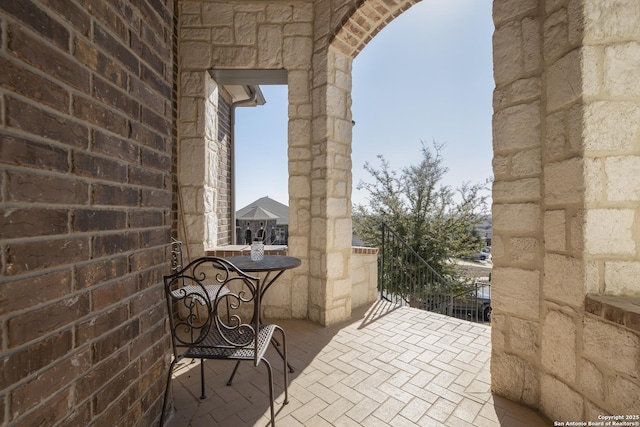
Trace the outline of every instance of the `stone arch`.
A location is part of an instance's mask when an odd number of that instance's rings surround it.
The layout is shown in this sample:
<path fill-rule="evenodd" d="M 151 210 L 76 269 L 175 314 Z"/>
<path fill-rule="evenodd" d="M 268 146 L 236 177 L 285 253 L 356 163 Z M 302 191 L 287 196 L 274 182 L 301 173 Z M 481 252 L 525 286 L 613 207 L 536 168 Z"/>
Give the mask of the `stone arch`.
<path fill-rule="evenodd" d="M 360 0 L 345 14 L 344 18 L 336 28 L 329 40 L 329 44 L 343 54 L 352 58 L 356 57 L 373 37 L 377 34 L 388 24 L 401 14 L 421 0 L 400 0 L 394 4 L 392 2 L 381 0 Z"/>

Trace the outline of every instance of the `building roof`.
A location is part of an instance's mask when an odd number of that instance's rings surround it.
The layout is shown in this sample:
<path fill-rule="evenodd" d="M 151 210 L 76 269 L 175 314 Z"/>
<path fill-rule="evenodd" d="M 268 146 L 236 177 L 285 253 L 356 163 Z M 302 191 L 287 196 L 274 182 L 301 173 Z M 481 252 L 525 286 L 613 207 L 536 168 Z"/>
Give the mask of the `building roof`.
<path fill-rule="evenodd" d="M 254 205 L 249 207 L 249 211 L 248 209 L 242 216 L 237 216 L 238 219 L 247 220 L 264 220 L 277 219 L 278 216 L 259 206 Z"/>
<path fill-rule="evenodd" d="M 288 219 L 289 207 L 266 196 L 257 200 L 242 208 L 236 212 L 236 218 L 239 220 L 263 220 L 276 219 L 276 225 L 284 225 L 288 224 Z"/>

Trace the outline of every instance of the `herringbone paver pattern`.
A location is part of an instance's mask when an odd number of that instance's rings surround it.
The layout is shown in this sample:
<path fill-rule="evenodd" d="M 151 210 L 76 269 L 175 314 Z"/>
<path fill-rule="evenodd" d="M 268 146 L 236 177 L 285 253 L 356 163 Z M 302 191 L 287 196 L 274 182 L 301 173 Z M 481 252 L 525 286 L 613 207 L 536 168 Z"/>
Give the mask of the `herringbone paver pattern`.
<path fill-rule="evenodd" d="M 290 361 L 297 371 L 290 375 L 289 404 L 282 406 L 282 362 L 274 350 L 269 359 L 273 365 L 277 399 L 277 426 L 480 426 L 549 426 L 534 411 L 490 394 L 490 327 L 406 307 L 400 307 L 379 301 L 366 311 L 354 316 L 356 320 L 330 328 L 324 328 L 305 320 L 282 320 L 276 321 L 286 330 Z M 184 363 L 175 370 L 173 388 L 176 413 L 167 425 L 171 427 L 230 426 L 267 426 L 269 421 L 266 367 L 255 368 L 249 363 L 242 364 L 231 388 L 225 384 L 234 364 L 220 361 L 206 361 L 205 366 L 208 398 L 200 401 L 200 363 Z"/>

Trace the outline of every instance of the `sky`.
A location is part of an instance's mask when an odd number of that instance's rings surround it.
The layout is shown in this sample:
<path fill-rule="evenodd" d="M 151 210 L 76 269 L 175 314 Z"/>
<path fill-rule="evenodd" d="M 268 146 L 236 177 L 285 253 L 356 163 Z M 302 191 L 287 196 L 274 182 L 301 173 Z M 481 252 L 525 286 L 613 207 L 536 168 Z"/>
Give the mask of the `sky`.
<path fill-rule="evenodd" d="M 421 158 L 421 141 L 428 145 L 435 141 L 445 145 L 442 155 L 448 171 L 441 183 L 456 189 L 464 183 L 481 183 L 491 178 L 492 142 L 491 126 L 493 82 L 491 40 L 493 29 L 491 14 L 492 0 L 423 0 L 399 16 L 374 37 L 353 62 L 352 115 L 355 122 L 352 141 L 353 203 L 366 203 L 367 193 L 355 189 L 360 181 L 372 182 L 371 176 L 363 169 L 366 161 L 376 168 L 380 164 L 377 155 L 382 155 L 394 171 L 417 163 Z M 263 107 L 236 109 L 236 208 L 240 209 L 261 197 L 267 196 L 288 205 L 287 178 L 287 86 L 260 86 L 267 101 Z"/>

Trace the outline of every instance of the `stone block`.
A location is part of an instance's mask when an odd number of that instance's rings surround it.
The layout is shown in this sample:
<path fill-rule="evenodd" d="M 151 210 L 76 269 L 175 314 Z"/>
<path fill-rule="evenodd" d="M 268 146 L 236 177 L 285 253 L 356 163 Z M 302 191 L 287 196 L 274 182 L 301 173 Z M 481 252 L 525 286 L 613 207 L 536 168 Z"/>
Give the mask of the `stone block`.
<path fill-rule="evenodd" d="M 506 108 L 495 113 L 493 119 L 493 136 L 494 150 L 498 153 L 504 150 L 522 149 L 540 145 L 540 106 L 538 100 L 529 104 L 521 104 Z"/>
<path fill-rule="evenodd" d="M 180 75 L 180 79 L 181 95 L 184 97 L 203 97 L 205 88 L 205 80 L 207 77 L 206 71 L 194 71 L 192 72 L 182 72 Z"/>
<path fill-rule="evenodd" d="M 301 3 L 299 4 L 294 4 L 293 15 L 293 20 L 296 22 L 312 22 L 314 18 L 314 5 L 306 3 Z"/>
<path fill-rule="evenodd" d="M 584 175 L 585 201 L 596 202 L 602 201 L 606 199 L 604 191 L 605 189 L 604 184 L 606 180 L 604 169 L 604 161 L 600 158 L 585 158 L 583 161 Z"/>
<path fill-rule="evenodd" d="M 334 238 L 337 247 L 351 247 L 352 235 L 352 225 L 351 216 L 347 215 L 346 217 L 340 218 L 335 219 Z"/>
<path fill-rule="evenodd" d="M 566 111 L 563 110 L 547 116 L 545 126 L 546 124 L 545 141 L 545 158 L 549 161 L 554 161 L 561 160 L 566 157 L 565 150 L 567 139 L 565 124 L 565 119 Z"/>
<path fill-rule="evenodd" d="M 289 4 L 276 4 L 267 6 L 266 11 L 266 21 L 271 22 L 282 23 L 291 21 L 293 13 L 294 6 Z"/>
<path fill-rule="evenodd" d="M 638 287 L 637 278 L 640 277 L 640 261 L 607 261 L 605 264 L 605 273 L 604 277 L 605 283 L 605 289 L 604 291 L 606 295 L 625 295 L 629 296 L 636 295 L 640 295 L 640 287 Z"/>
<path fill-rule="evenodd" d="M 182 172 L 180 177 L 182 185 L 189 186 L 201 186 L 204 178 L 206 158 L 204 152 L 201 141 L 197 139 L 183 139 L 180 148 L 180 169 Z"/>
<path fill-rule="evenodd" d="M 632 228 L 634 225 L 635 211 L 632 209 L 591 209 L 586 211 L 585 216 L 585 253 L 593 255 L 634 255 L 636 252 L 636 245 L 633 236 Z"/>
<path fill-rule="evenodd" d="M 575 383 L 576 377 L 576 339 L 577 328 L 573 319 L 566 315 L 556 311 L 549 311 L 544 319 L 542 333 L 541 360 L 543 365 L 548 372 L 570 384 Z"/>
<path fill-rule="evenodd" d="M 496 155 L 493 157 L 492 164 L 493 172 L 495 177 L 494 184 L 495 187 L 497 180 L 499 180 L 508 177 L 509 171 L 509 157 L 505 155 L 502 156 Z"/>
<path fill-rule="evenodd" d="M 555 378 L 549 375 L 543 375 L 540 382 L 540 408 L 551 420 L 583 420 L 583 398 L 575 391 L 567 385 Z"/>
<path fill-rule="evenodd" d="M 583 46 L 582 51 L 583 88 L 585 96 L 597 96 L 600 94 L 602 87 L 602 75 L 601 70 L 603 59 L 603 48 L 600 46 Z"/>
<path fill-rule="evenodd" d="M 523 55 L 523 68 L 525 73 L 530 73 L 535 72 L 540 69 L 542 61 L 541 46 L 541 39 L 538 19 L 526 18 L 522 20 Z"/>
<path fill-rule="evenodd" d="M 543 32 L 544 34 L 544 48 L 545 62 L 550 63 L 561 56 L 568 50 L 568 25 L 567 8 L 561 8 L 551 14 L 545 19 Z"/>
<path fill-rule="evenodd" d="M 599 263 L 595 261 L 591 261 L 587 262 L 584 262 L 585 270 L 585 294 L 601 294 L 600 277 L 600 272 Z"/>
<path fill-rule="evenodd" d="M 563 210 L 545 211 L 544 218 L 544 235 L 545 249 L 552 251 L 558 251 L 563 252 L 567 249 L 566 246 L 567 231 L 566 226 L 565 211 Z"/>
<path fill-rule="evenodd" d="M 494 78 L 497 87 L 522 77 L 523 69 L 522 32 L 520 22 L 515 21 L 500 25 L 496 24 L 496 28 L 493 36 L 494 74 Z"/>
<path fill-rule="evenodd" d="M 212 58 L 212 63 L 218 68 L 255 68 L 257 59 L 257 48 L 252 45 L 250 46 L 240 46 L 218 47 L 213 51 Z"/>
<path fill-rule="evenodd" d="M 541 82 L 540 78 L 534 77 L 517 80 L 494 91 L 494 98 L 493 102 L 494 110 L 498 111 L 506 107 L 517 104 L 533 101 L 541 97 Z"/>
<path fill-rule="evenodd" d="M 534 271 L 511 268 L 501 268 L 493 266 L 492 279 L 493 283 L 492 290 L 492 303 L 494 310 L 503 313 L 510 313 L 521 318 L 535 319 L 539 319 L 540 297 L 540 272 Z"/>
<path fill-rule="evenodd" d="M 524 14 L 528 14 L 534 12 L 538 8 L 538 4 L 537 0 L 499 0 L 494 2 L 493 9 L 493 18 L 496 25 L 502 22 L 515 18 Z"/>
<path fill-rule="evenodd" d="M 623 39 L 637 36 L 637 30 L 640 26 L 640 11 L 637 4 L 634 0 L 598 0 L 585 2 L 584 7 L 585 33 L 586 37 L 600 40 L 610 38 Z"/>
<path fill-rule="evenodd" d="M 210 42 L 198 41 L 181 41 L 179 51 L 180 59 L 180 63 L 184 69 L 207 69 L 211 67 L 213 63 L 212 60 L 212 47 Z"/>
<path fill-rule="evenodd" d="M 581 62 L 581 56 L 579 50 L 573 50 L 548 67 L 547 74 L 547 81 L 546 90 L 548 111 L 553 111 L 576 101 L 582 94 L 581 81 L 582 83 Z"/>
<path fill-rule="evenodd" d="M 539 333 L 539 323 L 535 321 L 526 320 L 515 317 L 510 318 L 509 341 L 509 348 L 512 352 L 521 354 L 526 357 L 534 357 L 539 354 L 540 346 L 538 337 Z"/>
<path fill-rule="evenodd" d="M 640 408 L 640 381 L 637 376 L 638 370 L 630 375 L 636 374 L 636 378 L 632 380 L 619 375 L 612 376 L 607 380 L 608 400 L 607 410 L 608 408 L 612 414 L 623 414 L 638 415 L 638 408 Z"/>
<path fill-rule="evenodd" d="M 526 233 L 538 231 L 540 224 L 540 209 L 539 205 L 532 203 L 521 203 L 517 204 L 493 204 L 493 224 L 494 230 L 498 230 L 501 232 L 517 232 Z"/>
<path fill-rule="evenodd" d="M 494 201 L 500 203 L 518 201 L 518 202 L 529 201 L 537 201 L 541 198 L 540 178 L 525 178 L 514 181 L 494 181 L 492 197 Z"/>
<path fill-rule="evenodd" d="M 619 326 L 597 319 L 586 317 L 584 321 L 583 332 L 583 341 L 584 355 L 601 370 L 624 373 L 635 373 L 640 372 L 640 336 L 637 335 Z"/>
<path fill-rule="evenodd" d="M 251 46 L 256 44 L 258 32 L 257 29 L 257 16 L 253 13 L 237 13 L 232 21 L 234 24 L 233 28 L 234 40 L 237 45 L 247 46 Z"/>
<path fill-rule="evenodd" d="M 605 171 L 607 179 L 606 184 L 607 200 L 614 201 L 640 201 L 640 156 L 627 156 L 625 157 L 609 157 L 604 161 Z"/>
<path fill-rule="evenodd" d="M 585 38 L 584 23 L 584 12 L 583 5 L 580 1 L 570 0 L 567 5 L 568 17 L 568 42 L 570 46 L 582 45 Z"/>
<path fill-rule="evenodd" d="M 311 63 L 313 48 L 313 43 L 311 37 L 285 37 L 283 43 L 283 58 L 284 66 L 288 69 L 307 69 Z"/>
<path fill-rule="evenodd" d="M 548 164 L 544 167 L 545 199 L 546 205 L 563 205 L 581 202 L 584 189 L 582 162 L 580 158 L 573 158 L 564 161 Z"/>
<path fill-rule="evenodd" d="M 595 402 L 603 402 L 605 397 L 605 377 L 594 364 L 585 359 L 580 359 L 579 366 L 579 380 L 578 384 L 585 394 L 587 398 Z"/>
<path fill-rule="evenodd" d="M 538 258 L 539 244 L 538 239 L 527 237 L 521 238 L 512 238 L 509 240 L 510 246 L 510 253 L 511 261 L 516 265 L 522 266 L 533 263 Z"/>
<path fill-rule="evenodd" d="M 202 7 L 201 15 L 202 25 L 214 27 L 219 26 L 229 26 L 233 21 L 233 6 L 228 4 L 220 3 L 204 3 L 200 6 Z"/>
<path fill-rule="evenodd" d="M 283 39 L 280 27 L 273 25 L 261 25 L 258 29 L 259 50 L 258 51 L 258 68 L 282 68 L 282 41 Z"/>
<path fill-rule="evenodd" d="M 579 307 L 583 305 L 585 292 L 584 287 L 582 264 L 581 260 L 567 256 L 552 254 L 546 254 L 544 261 L 544 296 L 557 302 L 561 302 L 575 307 Z"/>
<path fill-rule="evenodd" d="M 628 42 L 608 46 L 605 48 L 604 59 L 604 75 L 605 89 L 608 95 L 615 96 L 631 97 L 640 95 L 640 43 L 636 42 Z"/>
<path fill-rule="evenodd" d="M 541 152 L 539 148 L 532 149 L 523 151 L 513 154 L 511 162 L 511 175 L 514 177 L 519 177 L 536 175 L 540 174 L 542 169 L 541 164 Z"/>
<path fill-rule="evenodd" d="M 327 279 L 340 278 L 345 277 L 345 262 L 344 255 L 340 252 L 335 252 L 327 254 Z"/>
<path fill-rule="evenodd" d="M 611 151 L 628 151 L 633 149 L 638 131 L 638 124 L 640 120 L 640 106 L 636 102 L 622 101 L 595 101 L 585 105 L 584 128 L 584 144 L 586 150 Z"/>
<path fill-rule="evenodd" d="M 508 332 L 507 327 L 507 323 L 506 316 L 498 314 L 494 311 L 491 317 L 491 346 L 492 350 L 497 351 L 503 352 L 506 346 Z"/>
<path fill-rule="evenodd" d="M 510 400 L 518 401 L 530 406 L 534 406 L 538 405 L 540 393 L 538 378 L 535 369 L 531 363 L 520 357 L 511 354 L 492 352 L 491 361 L 491 391 Z"/>
<path fill-rule="evenodd" d="M 203 41 L 207 41 L 211 40 L 211 33 L 210 29 L 206 28 L 183 28 L 180 32 L 180 39 L 182 40 Z"/>

